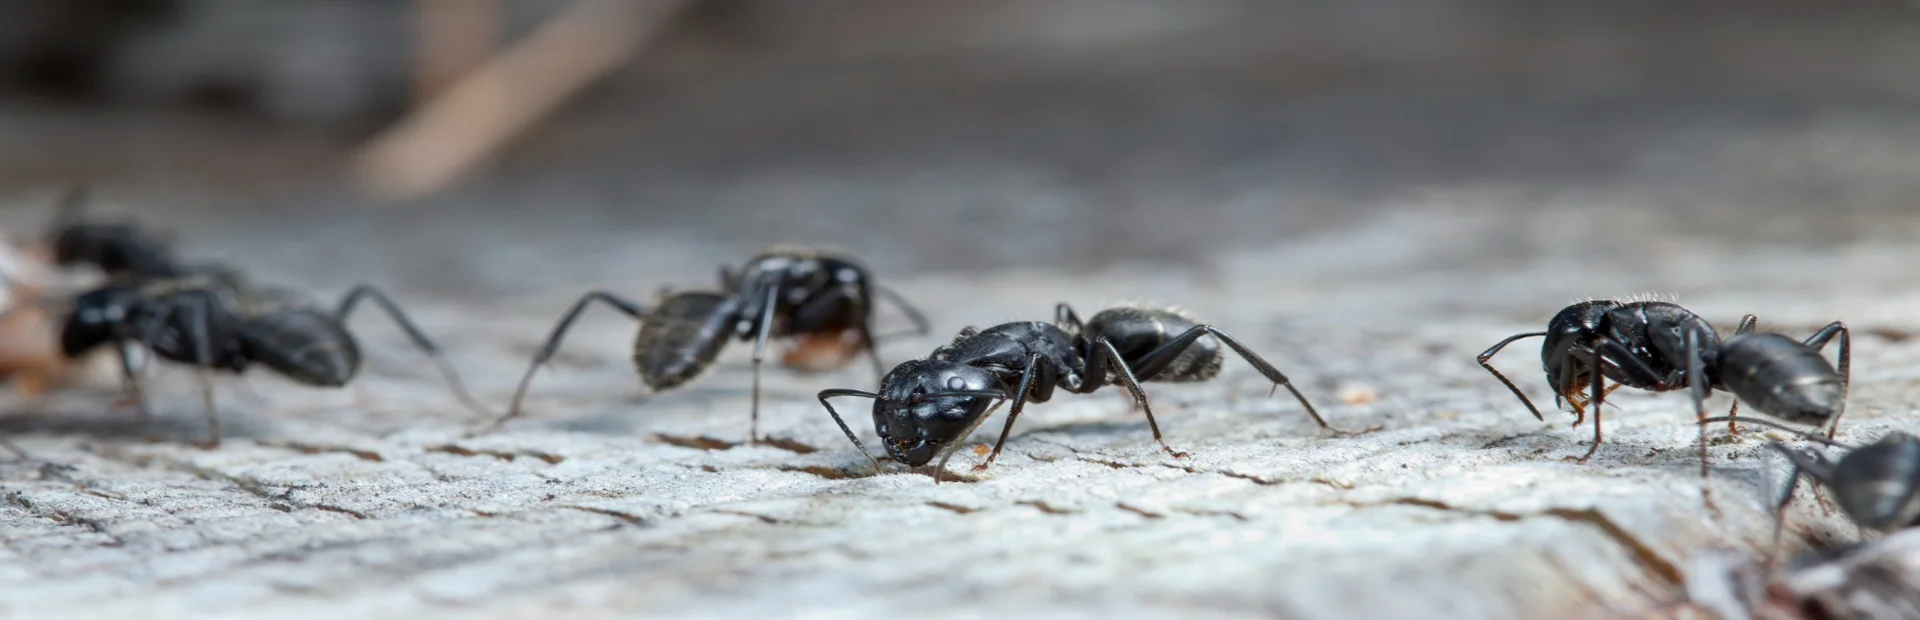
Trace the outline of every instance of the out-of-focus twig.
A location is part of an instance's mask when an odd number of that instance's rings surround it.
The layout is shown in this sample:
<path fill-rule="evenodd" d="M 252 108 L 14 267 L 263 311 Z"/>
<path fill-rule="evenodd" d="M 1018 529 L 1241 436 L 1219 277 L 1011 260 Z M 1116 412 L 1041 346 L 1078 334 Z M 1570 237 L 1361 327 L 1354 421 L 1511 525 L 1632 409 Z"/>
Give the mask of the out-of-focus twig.
<path fill-rule="evenodd" d="M 448 86 L 486 61 L 497 44 L 499 22 L 500 0 L 416 0 L 415 105 L 419 105 L 442 93 Z"/>
<path fill-rule="evenodd" d="M 387 199 L 409 199 L 433 192 L 454 181 L 493 154 L 511 138 L 544 117 L 583 88 L 618 68 L 688 0 L 580 0 L 463 78 L 366 145 L 354 162 L 360 185 Z"/>

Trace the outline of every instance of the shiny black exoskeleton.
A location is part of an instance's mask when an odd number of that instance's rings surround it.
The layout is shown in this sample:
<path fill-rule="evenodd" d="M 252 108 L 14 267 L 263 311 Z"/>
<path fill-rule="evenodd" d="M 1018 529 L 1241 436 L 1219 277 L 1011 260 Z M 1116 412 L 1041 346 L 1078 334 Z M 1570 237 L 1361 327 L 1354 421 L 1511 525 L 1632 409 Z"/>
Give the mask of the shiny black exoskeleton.
<path fill-rule="evenodd" d="M 206 276 L 114 283 L 78 296 L 61 332 L 63 354 L 76 359 L 102 346 L 136 343 L 152 351 L 157 358 L 201 368 L 203 402 L 209 427 L 208 448 L 219 445 L 220 431 L 206 370 L 242 373 L 257 362 L 302 384 L 324 387 L 342 387 L 356 375 L 361 363 L 360 347 L 343 323 L 363 299 L 369 299 L 388 313 L 409 337 L 435 360 L 457 397 L 470 407 L 485 414 L 438 349 L 384 293 L 365 285 L 349 290 L 333 313 L 326 312 L 285 291 L 247 287 L 231 272 L 218 277 Z M 144 418 L 149 412 L 128 347 L 118 346 L 128 393 Z"/>
<path fill-rule="evenodd" d="M 1801 342 L 1777 333 L 1755 331 L 1757 320 L 1754 315 L 1745 315 L 1735 335 L 1723 342 L 1708 368 L 1712 386 L 1731 392 L 1737 397 L 1735 409 L 1741 401 L 1762 413 L 1793 422 L 1826 427 L 1828 438 L 1836 432 L 1838 420 L 1844 412 L 1850 377 L 1850 332 L 1844 322 L 1834 321 Z M 1829 362 L 1821 352 L 1837 335 L 1838 343 L 1837 366 Z M 1696 410 L 1706 392 L 1696 388 Z"/>
<path fill-rule="evenodd" d="M 1538 418 L 1539 413 L 1514 384 L 1491 367 L 1488 360 L 1508 343 L 1530 336 L 1547 336 L 1542 358 L 1557 399 L 1564 398 L 1579 412 L 1583 404 L 1595 414 L 1594 444 L 1578 461 L 1591 457 L 1601 442 L 1600 409 L 1607 391 L 1605 380 L 1653 392 L 1689 388 L 1697 419 L 1705 419 L 1704 399 L 1716 388 L 1735 395 L 1734 415 L 1743 401 L 1760 412 L 1794 422 L 1834 425 L 1843 411 L 1850 366 L 1850 336 L 1845 324 L 1835 321 L 1801 343 L 1779 334 L 1755 332 L 1756 317 L 1745 315 L 1734 335 L 1722 342 L 1708 323 L 1693 313 L 1671 303 L 1591 301 L 1569 307 L 1554 317 L 1547 331 L 1514 335 L 1479 355 L 1479 362 L 1525 402 Z M 1840 343 L 1837 369 L 1820 352 L 1837 334 Z M 1699 438 L 1702 475 L 1707 475 L 1705 427 Z M 1579 397 L 1581 389 L 1588 391 L 1583 403 Z"/>
<path fill-rule="evenodd" d="M 571 325 L 591 302 L 600 301 L 642 322 L 633 347 L 633 362 L 644 384 L 655 393 L 680 387 L 712 366 L 729 340 L 753 341 L 750 441 L 759 442 L 760 369 L 770 340 L 791 340 L 800 344 L 787 363 L 790 367 L 831 368 L 842 366 L 863 351 L 872 361 L 877 376 L 882 370 L 872 330 L 876 295 L 887 298 L 914 322 L 914 333 L 925 334 L 929 327 L 920 312 L 894 292 L 872 283 L 867 268 L 848 256 L 812 251 L 782 250 L 758 254 L 738 272 L 722 267 L 719 291 L 670 292 L 649 308 L 604 291 L 592 291 L 582 296 L 554 327 L 520 383 L 506 414 L 495 422 L 494 428 L 521 414 L 522 404 L 535 372 L 552 358 Z M 826 361 L 804 364 L 798 358 L 826 354 Z"/>
<path fill-rule="evenodd" d="M 1566 403 L 1577 415 L 1575 426 L 1583 422 L 1586 411 L 1592 410 L 1595 418 L 1593 446 L 1578 461 L 1590 459 L 1603 441 L 1599 410 L 1606 393 L 1620 386 L 1660 392 L 1687 388 L 1695 373 L 1688 370 L 1716 358 L 1722 342 L 1710 324 L 1689 310 L 1669 302 L 1596 300 L 1578 303 L 1564 309 L 1551 319 L 1546 331 L 1517 334 L 1500 341 L 1476 357 L 1479 363 L 1510 389 L 1539 420 L 1545 418 L 1518 387 L 1489 364 L 1491 358 L 1509 344 L 1523 338 L 1545 336 L 1541 356 L 1548 383 L 1554 388 L 1556 404 Z M 1603 378 L 1615 382 L 1615 388 L 1603 388 Z"/>
<path fill-rule="evenodd" d="M 1884 534 L 1920 524 L 1920 438 L 1904 432 L 1891 432 L 1872 444 L 1853 446 L 1787 426 L 1762 420 L 1748 419 L 1750 423 L 1758 423 L 1788 431 L 1818 443 L 1848 450 L 1836 461 L 1819 452 L 1803 452 L 1777 442 L 1768 442 L 1768 447 L 1782 454 L 1793 464 L 1788 483 L 1776 503 L 1776 545 L 1784 522 L 1785 512 L 1801 477 L 1809 478 L 1832 494 L 1844 513 L 1861 529 Z M 1735 421 L 1732 416 L 1708 419 L 1704 422 Z"/>
<path fill-rule="evenodd" d="M 184 275 L 185 271 L 173 256 L 166 242 L 139 227 L 127 223 L 94 222 L 81 219 L 80 212 L 89 198 L 85 187 L 75 187 L 63 194 L 58 211 L 49 232 L 53 260 L 57 265 L 68 266 L 84 264 L 96 267 L 113 280 L 172 278 Z"/>
<path fill-rule="evenodd" d="M 1103 310 L 1084 322 L 1068 304 L 1056 305 L 1056 324 L 1074 334 L 1076 348 L 1089 363 L 1089 374 L 1100 382 L 1114 379 L 1100 379 L 1104 369 L 1096 360 L 1119 359 L 1125 363 L 1109 371 L 1116 376 L 1130 372 L 1141 382 L 1200 382 L 1217 378 L 1225 360 L 1219 344 L 1224 343 L 1274 384 L 1274 390 L 1284 386 L 1319 427 L 1340 432 L 1327 424 L 1312 405 L 1279 370 L 1231 337 L 1185 313 L 1171 309 L 1124 306 Z M 1108 349 L 1113 355 L 1104 358 L 1094 354 L 1099 349 Z"/>
<path fill-rule="evenodd" d="M 1219 330 L 1172 311 L 1140 308 L 1118 308 L 1102 312 L 1083 324 L 1071 308 L 1061 303 L 1056 312 L 1058 323 L 1022 322 L 1002 324 L 983 331 L 963 330 L 952 343 L 936 350 L 927 359 L 904 362 L 885 375 L 878 393 L 844 389 L 823 390 L 818 398 L 849 439 L 878 467 L 878 462 L 828 401 L 832 398 L 846 396 L 876 399 L 872 411 L 876 430 L 890 459 L 916 468 L 950 454 L 1000 402 L 1013 402 L 1005 425 L 989 457 L 973 469 L 986 470 L 997 457 L 1026 403 L 1049 401 L 1057 388 L 1076 394 L 1092 393 L 1112 381 L 1127 389 L 1144 412 L 1155 442 L 1174 458 L 1187 455 L 1166 445 L 1140 382 L 1147 381 L 1200 381 L 1218 375 L 1222 359 L 1218 345 L 1201 337 L 1212 336 L 1232 349 L 1278 386 L 1285 384 L 1319 425 L 1327 426 L 1282 373 L 1245 347 Z"/>

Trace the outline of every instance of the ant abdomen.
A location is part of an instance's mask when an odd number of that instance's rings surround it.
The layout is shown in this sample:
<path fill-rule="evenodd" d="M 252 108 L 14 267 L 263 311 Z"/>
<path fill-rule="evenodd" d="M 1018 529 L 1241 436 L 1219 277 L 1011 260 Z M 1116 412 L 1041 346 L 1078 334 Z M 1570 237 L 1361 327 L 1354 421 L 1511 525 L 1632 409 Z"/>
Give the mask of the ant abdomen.
<path fill-rule="evenodd" d="M 247 321 L 240 336 L 244 356 L 301 383 L 322 387 L 343 387 L 356 375 L 361 363 L 361 355 L 356 341 L 336 319 L 312 308 L 292 307 L 259 316 Z"/>
<path fill-rule="evenodd" d="M 1722 344 L 1717 377 L 1730 391 L 1759 410 L 1783 419 L 1804 424 L 1823 424 L 1841 410 L 1845 394 L 1845 380 L 1818 350 L 1781 334 L 1761 332 L 1736 335 Z"/>
<path fill-rule="evenodd" d="M 667 295 L 644 317 L 635 342 L 633 360 L 644 383 L 657 392 L 675 388 L 695 378 L 711 367 L 727 343 L 738 314 L 739 298 L 715 292 L 682 292 Z"/>
<path fill-rule="evenodd" d="M 1126 306 L 1104 310 L 1092 316 L 1082 328 L 1082 337 L 1088 342 L 1097 342 L 1103 337 L 1113 344 L 1124 360 L 1137 360 L 1163 346 L 1170 340 L 1200 324 L 1197 320 L 1177 310 L 1135 306 Z M 1176 382 L 1201 382 L 1217 377 L 1222 368 L 1223 360 L 1218 341 L 1210 337 L 1201 337 L 1183 350 L 1156 375 L 1138 377 L 1143 381 Z"/>

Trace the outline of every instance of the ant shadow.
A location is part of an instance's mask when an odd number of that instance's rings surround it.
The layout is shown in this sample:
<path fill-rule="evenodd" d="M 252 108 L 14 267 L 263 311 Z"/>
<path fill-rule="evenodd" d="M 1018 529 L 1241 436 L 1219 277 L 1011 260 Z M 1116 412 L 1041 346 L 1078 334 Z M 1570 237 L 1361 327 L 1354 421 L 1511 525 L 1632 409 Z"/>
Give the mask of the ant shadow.
<path fill-rule="evenodd" d="M 1120 437 L 1133 434 L 1149 435 L 1148 427 L 1144 419 L 1134 421 L 1108 420 L 1070 421 L 1047 425 L 1033 425 L 1015 429 L 1008 437 L 1008 442 L 1025 437 L 1054 434 L 1076 437 Z M 999 430 L 1004 427 L 1004 420 L 999 427 L 990 428 L 985 424 L 969 437 L 969 442 L 975 437 L 985 436 L 997 441 Z M 1023 418 L 1029 415 L 1023 412 Z"/>
<path fill-rule="evenodd" d="M 130 411 L 117 411 L 105 408 L 56 411 L 41 407 L 0 410 L 0 434 L 15 436 L 36 433 L 69 436 L 85 436 L 97 439 L 165 443 L 200 444 L 207 439 L 208 429 L 198 414 L 157 411 L 153 417 L 143 420 Z M 261 434 L 262 426 L 244 421 L 244 416 L 223 412 L 220 420 L 223 439 L 257 439 Z"/>
<path fill-rule="evenodd" d="M 648 415 L 647 409 L 655 407 L 672 411 L 675 417 L 697 416 L 704 418 L 737 415 L 742 437 L 751 415 L 751 388 L 695 385 L 664 392 L 650 393 L 639 387 L 623 397 L 615 397 L 603 405 L 568 409 L 563 406 L 530 406 L 522 424 L 538 421 L 533 427 L 570 432 L 593 433 L 639 433 L 654 432 L 659 417 Z M 815 393 L 798 390 L 767 389 L 763 387 L 763 415 L 767 402 L 816 402 Z M 823 409 L 821 419 L 827 419 Z"/>

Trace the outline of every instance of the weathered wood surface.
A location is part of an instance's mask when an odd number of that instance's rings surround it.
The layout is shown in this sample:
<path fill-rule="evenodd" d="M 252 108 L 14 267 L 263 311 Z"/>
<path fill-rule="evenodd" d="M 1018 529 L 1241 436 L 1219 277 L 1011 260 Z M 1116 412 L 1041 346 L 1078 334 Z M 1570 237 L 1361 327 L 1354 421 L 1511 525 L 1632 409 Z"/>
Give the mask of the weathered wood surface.
<path fill-rule="evenodd" d="M 146 440 L 117 409 L 111 380 L 12 410 L 0 428 L 45 464 L 0 464 L 0 608 L 12 617 L 589 617 L 646 614 L 670 617 L 1030 616 L 1061 617 L 1639 617 L 1683 612 L 1688 567 L 1705 553 L 1764 551 L 1770 528 L 1762 504 L 1783 471 L 1758 432 L 1713 440 L 1717 513 L 1701 507 L 1690 409 L 1683 396 L 1617 392 L 1605 416 L 1607 442 L 1590 463 L 1571 463 L 1592 433 L 1559 411 L 1538 423 L 1472 360 L 1475 353 L 1508 333 L 1535 328 L 1572 298 L 1662 291 L 1727 328 L 1746 311 L 1796 336 L 1838 317 L 1856 327 L 1854 384 L 1843 439 L 1914 425 L 1915 342 L 1919 249 L 1870 236 L 1844 245 L 1763 244 L 1664 234 L 1662 211 L 1600 201 L 1575 208 L 1480 209 L 1504 199 L 1467 193 L 1379 210 L 1382 216 L 1257 249 L 1214 248 L 1195 266 L 1119 263 L 1087 274 L 1035 267 L 887 279 L 932 315 L 935 334 L 886 344 L 888 361 L 922 354 L 962 326 L 1050 316 L 1056 300 L 1090 310 L 1114 300 L 1145 298 L 1182 305 L 1268 355 L 1340 427 L 1385 426 L 1380 432 L 1342 438 L 1323 433 L 1234 359 L 1218 383 L 1148 387 L 1170 442 L 1194 456 L 1172 460 L 1151 444 L 1143 421 L 1119 392 L 1061 397 L 1029 409 L 991 474 L 937 485 L 926 475 L 872 472 L 811 397 L 819 388 L 871 386 L 867 364 L 811 377 L 770 370 L 763 424 L 776 444 L 746 447 L 747 347 L 734 346 L 718 369 L 684 391 L 645 397 L 625 360 L 635 326 L 607 315 L 585 320 L 528 401 L 532 416 L 490 436 L 462 437 L 475 424 L 395 332 L 370 315 L 356 320 L 372 355 L 362 389 L 317 392 L 263 376 L 221 382 L 228 444 L 215 452 L 189 446 L 201 432 L 192 374 L 164 368 L 150 374 L 161 417 Z M 715 266 L 744 256 L 676 243 L 663 231 L 603 251 L 604 262 L 653 266 L 618 282 L 589 282 L 556 265 L 568 240 L 547 237 L 478 261 L 519 261 L 492 285 L 525 290 L 520 296 L 400 295 L 489 402 L 503 404 L 538 341 L 577 291 L 600 283 L 642 298 L 661 285 L 704 286 Z M 278 277 L 342 289 L 350 280 L 313 243 L 285 246 L 261 268 Z M 1853 529 L 1804 500 L 1793 515 L 1817 537 L 1851 540 Z M 1536 343 L 1496 360 L 1542 400 Z M 219 252 L 246 252 L 268 240 L 189 238 Z M 1635 235 L 1588 236 L 1600 221 Z M 989 443 L 1002 422 L 996 416 L 972 440 Z M 980 457 L 965 452 L 949 466 L 961 474 Z M 856 403 L 852 423 L 872 437 Z"/>

